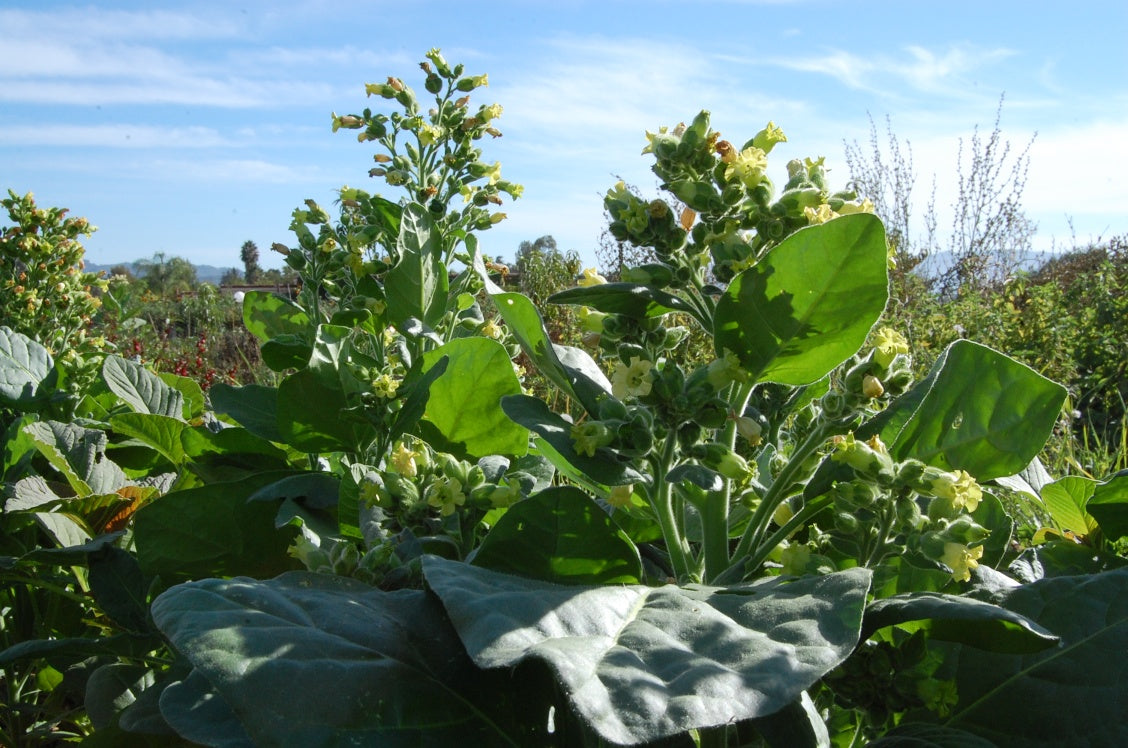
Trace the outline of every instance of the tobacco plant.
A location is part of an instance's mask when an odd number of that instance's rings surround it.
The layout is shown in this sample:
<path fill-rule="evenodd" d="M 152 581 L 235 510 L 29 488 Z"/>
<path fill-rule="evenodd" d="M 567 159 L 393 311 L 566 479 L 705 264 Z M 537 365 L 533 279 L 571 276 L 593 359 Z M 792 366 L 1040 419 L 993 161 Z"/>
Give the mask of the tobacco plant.
<path fill-rule="evenodd" d="M 297 246 L 277 248 L 304 281 L 298 301 L 248 293 L 243 313 L 280 385 L 212 386 L 207 398 L 189 381 L 110 356 L 76 423 L 23 423 L 7 461 L 5 521 L 46 529 L 45 546 L 4 552 L 11 600 L 43 569 L 71 569 L 92 597 L 81 597 L 85 628 L 9 643 L 0 663 L 68 674 L 83 683 L 92 741 L 219 745 L 895 745 L 914 740 L 945 744 L 1074 744 L 1075 725 L 1086 724 L 1090 744 L 1116 745 L 1128 736 L 1122 705 L 1127 578 L 1117 544 L 1128 531 L 1124 477 L 1078 485 L 1050 481 L 1034 458 L 1054 425 L 1065 391 L 1000 352 L 963 340 L 947 348 L 923 380 L 913 382 L 906 339 L 880 322 L 888 295 L 888 249 L 881 223 L 849 188 L 831 190 L 822 159 L 791 159 L 778 190 L 769 175 L 769 156 L 787 138 L 772 123 L 738 147 L 711 128 L 708 114 L 646 136 L 655 172 L 672 199 L 646 200 L 616 184 L 605 197 L 615 239 L 651 249 L 657 261 L 625 269 L 615 284 L 588 270 L 549 301 L 576 306 L 597 353 L 554 343 L 531 299 L 495 285 L 474 236 L 500 219 L 489 207 L 519 194 L 477 145 L 496 132 L 499 105 L 471 107 L 467 95 L 488 83 L 431 51 L 421 67 L 431 107 L 398 77 L 365 88 L 394 110 L 334 116 L 333 125 L 377 146 L 372 176 L 402 193 L 398 200 L 345 187 L 337 219 L 311 201 L 293 215 Z M 14 407 L 50 384 L 51 355 L 6 331 L 4 404 Z M 1051 507 L 1056 521 L 1031 549 L 1013 546 L 1015 524 L 996 494 L 1017 491 Z M 566 415 L 526 392 L 512 360 L 520 351 L 573 407 Z M 684 354 L 690 325 L 713 342 L 708 361 Z"/>

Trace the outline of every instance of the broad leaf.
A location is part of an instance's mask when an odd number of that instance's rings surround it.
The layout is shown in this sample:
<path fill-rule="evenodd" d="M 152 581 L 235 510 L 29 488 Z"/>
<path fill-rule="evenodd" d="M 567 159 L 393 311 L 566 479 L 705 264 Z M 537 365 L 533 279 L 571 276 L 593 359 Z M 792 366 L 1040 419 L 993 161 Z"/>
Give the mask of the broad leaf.
<path fill-rule="evenodd" d="M 146 576 L 159 576 L 168 581 L 241 574 L 252 576 L 269 576 L 294 568 L 295 562 L 287 553 L 290 541 L 297 532 L 296 528 L 275 529 L 274 523 L 277 507 L 275 503 L 247 501 L 255 492 L 289 474 L 265 472 L 235 482 L 215 484 L 169 493 L 138 510 L 133 521 L 138 561 Z"/>
<path fill-rule="evenodd" d="M 186 455 L 181 442 L 182 433 L 191 427 L 182 420 L 167 416 L 144 413 L 121 413 L 111 417 L 110 424 L 115 432 L 138 439 L 154 449 L 176 466 L 184 465 Z"/>
<path fill-rule="evenodd" d="M 505 348 L 498 342 L 483 336 L 455 339 L 424 355 L 424 365 L 428 368 L 444 357 L 448 358 L 445 372 L 431 384 L 424 418 L 437 429 L 445 441 L 446 450 L 476 458 L 493 454 L 523 455 L 527 450 L 529 432 L 506 416 L 499 406 L 502 397 L 521 393 L 522 389 Z"/>
<path fill-rule="evenodd" d="M 536 433 L 549 443 L 554 450 L 573 467 L 598 483 L 608 486 L 622 485 L 643 481 L 643 476 L 631 466 L 628 461 L 606 448 L 598 448 L 594 456 L 576 453 L 571 435 L 571 424 L 559 415 L 551 411 L 544 402 L 532 396 L 512 395 L 502 399 L 501 406 L 507 416 L 517 423 Z"/>
<path fill-rule="evenodd" d="M 310 319 L 304 310 L 283 296 L 274 293 L 261 291 L 250 291 L 245 294 L 243 305 L 243 320 L 247 330 L 264 343 L 280 335 L 304 336 L 309 333 Z"/>
<path fill-rule="evenodd" d="M 1058 643 L 1058 638 L 1035 623 L 1018 614 L 993 604 L 969 598 L 926 592 L 917 592 L 876 600 L 867 607 L 863 622 L 862 639 L 868 638 L 879 629 L 889 626 L 928 621 L 931 638 L 957 642 L 994 652 L 1025 653 L 1041 651 Z"/>
<path fill-rule="evenodd" d="M 446 310 L 446 299 L 449 281 L 442 259 L 442 246 L 441 239 L 427 208 L 417 203 L 410 203 L 403 208 L 397 245 L 400 260 L 387 273 L 384 285 L 390 320 L 401 326 L 410 318 L 418 319 L 428 327 L 436 328 Z"/>
<path fill-rule="evenodd" d="M 255 748 L 256 743 L 250 739 L 231 706 L 218 695 L 209 681 L 199 672 L 194 670 L 184 679 L 169 684 L 161 691 L 159 701 L 160 713 L 182 738 L 213 748 Z"/>
<path fill-rule="evenodd" d="M 997 744 L 965 731 L 946 726 L 918 723 L 903 723 L 877 740 L 867 743 L 872 748 L 999 748 Z"/>
<path fill-rule="evenodd" d="M 74 424 L 49 421 L 28 424 L 23 431 L 33 438 L 36 447 L 63 476 L 78 495 L 93 493 L 111 493 L 126 484 L 127 480 L 121 469 L 105 455 L 107 440 L 105 432 L 94 429 L 87 429 Z"/>
<path fill-rule="evenodd" d="M 961 339 L 948 347 L 926 379 L 858 432 L 860 437 L 879 432 L 894 458 L 901 460 L 912 457 L 943 469 L 964 469 L 981 481 L 1014 474 L 1027 467 L 1044 445 L 1058 417 L 1066 390 L 1023 364 L 982 345 Z"/>
<path fill-rule="evenodd" d="M 346 397 L 340 387 L 327 385 L 317 373 L 307 368 L 288 376 L 278 388 L 278 430 L 282 441 L 302 451 L 313 452 L 350 451 L 357 447 L 355 424 L 342 418 L 341 412 L 347 407 Z"/>
<path fill-rule="evenodd" d="M 1128 535 L 1128 472 L 1123 471 L 1107 481 L 1097 484 L 1093 494 L 1086 506 L 1091 515 L 1096 519 L 1105 537 L 1113 541 Z"/>
<path fill-rule="evenodd" d="M 563 584 L 638 584 L 642 576 L 641 560 L 637 548 L 600 507 L 579 489 L 558 486 L 513 504 L 497 522 L 483 541 L 472 561 L 474 565 L 497 571 Z"/>
<path fill-rule="evenodd" d="M 516 577 L 428 556 L 422 564 L 429 587 L 439 596 L 470 657 L 482 668 L 512 668 L 528 658 L 550 665 L 577 713 L 604 739 L 622 744 L 652 741 L 694 729 L 771 715 L 797 699 L 803 691 L 844 660 L 857 643 L 870 575 L 861 567 L 824 576 L 730 587 L 563 586 Z"/>
<path fill-rule="evenodd" d="M 1086 511 L 1086 504 L 1093 495 L 1096 484 L 1093 480 L 1079 476 L 1067 476 L 1044 486 L 1041 493 L 1041 498 L 1058 528 L 1064 531 L 1070 531 L 1080 536 L 1088 536 L 1097 526 L 1096 520 Z"/>
<path fill-rule="evenodd" d="M 629 283 L 604 283 L 591 286 L 573 288 L 554 294 L 548 299 L 549 303 L 581 305 L 591 307 L 601 312 L 619 314 L 636 319 L 659 316 L 672 312 L 682 312 L 697 316 L 696 310 L 683 299 L 670 293 L 645 285 Z"/>
<path fill-rule="evenodd" d="M 134 362 L 118 356 L 107 356 L 103 364 L 102 371 L 103 377 L 108 387 L 136 412 L 140 413 L 162 415 L 183 420 L 184 406 L 184 397 L 182 393 L 165 383 L 160 377 Z"/>
<path fill-rule="evenodd" d="M 884 229 L 879 219 L 869 214 L 855 214 L 799 230 L 772 249 L 757 264 L 736 276 L 718 302 L 714 317 L 714 340 L 718 357 L 730 350 L 756 380 L 803 386 L 822 377 L 860 348 L 884 310 L 888 296 L 887 253 Z"/>
<path fill-rule="evenodd" d="M 94 727 L 100 730 L 108 727 L 115 722 L 119 713 L 136 701 L 141 692 L 153 684 L 155 677 L 152 669 L 148 666 L 119 663 L 110 663 L 97 668 L 90 676 L 86 684 L 84 705 Z"/>
<path fill-rule="evenodd" d="M 270 441 L 282 443 L 284 439 L 278 427 L 278 389 L 261 385 L 248 385 L 236 387 L 220 383 L 212 386 L 208 392 L 214 411 L 228 414 L 250 432 Z"/>
<path fill-rule="evenodd" d="M 437 602 L 421 590 L 384 591 L 341 577 L 296 571 L 269 581 L 208 579 L 171 588 L 152 603 L 153 619 L 179 652 L 185 655 L 239 722 L 254 745 L 294 746 L 325 745 L 515 745 L 472 705 L 473 693 L 459 690 L 470 685 L 475 673 Z M 192 690 L 207 692 L 197 684 Z"/>
<path fill-rule="evenodd" d="M 31 410 L 35 404 L 47 398 L 54 389 L 58 376 L 52 357 L 45 347 L 34 340 L 5 326 L 0 326 L 0 404 L 21 411 Z"/>
<path fill-rule="evenodd" d="M 202 416 L 206 407 L 206 397 L 200 384 L 194 379 L 169 372 L 161 372 L 157 376 L 168 385 L 182 394 L 184 401 L 183 419 L 188 420 Z"/>
<path fill-rule="evenodd" d="M 1124 676 L 1128 666 L 1128 568 L 1092 575 L 1044 579 L 993 597 L 994 602 L 1035 621 L 1061 638 L 1061 647 L 1022 656 L 988 652 L 965 646 L 944 646 L 946 660 L 954 669 L 960 700 L 942 724 L 963 729 L 1005 746 L 1088 745 L 1116 746 L 1128 745 L 1128 680 Z"/>

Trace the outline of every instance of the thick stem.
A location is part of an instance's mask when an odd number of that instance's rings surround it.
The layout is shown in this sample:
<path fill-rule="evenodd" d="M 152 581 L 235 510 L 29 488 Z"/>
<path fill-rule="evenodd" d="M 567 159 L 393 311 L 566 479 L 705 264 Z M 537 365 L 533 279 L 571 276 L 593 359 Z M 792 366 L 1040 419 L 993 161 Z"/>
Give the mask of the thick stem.
<path fill-rule="evenodd" d="M 680 583 L 690 577 L 692 567 L 690 552 L 679 528 L 673 505 L 672 487 L 665 478 L 671 468 L 676 453 L 677 443 L 677 434 L 672 429 L 667 435 L 661 458 L 654 466 L 654 481 L 650 497 L 651 504 L 659 523 L 675 573 Z"/>
<path fill-rule="evenodd" d="M 771 517 L 786 497 L 786 492 L 794 483 L 800 470 L 809 457 L 817 451 L 824 442 L 830 427 L 819 425 L 795 451 L 767 491 L 747 527 L 733 554 L 734 562 L 726 571 L 725 575 L 734 568 L 743 566 L 742 558 L 756 549 L 757 553 L 763 543 L 762 539 Z"/>

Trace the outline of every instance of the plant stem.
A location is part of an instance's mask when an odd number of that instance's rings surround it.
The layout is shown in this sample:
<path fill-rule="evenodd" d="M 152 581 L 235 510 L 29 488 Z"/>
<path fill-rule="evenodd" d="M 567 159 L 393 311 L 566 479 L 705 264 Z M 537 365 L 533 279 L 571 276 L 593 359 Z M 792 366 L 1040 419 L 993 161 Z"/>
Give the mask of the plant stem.
<path fill-rule="evenodd" d="M 654 466 L 654 482 L 650 497 L 651 504 L 659 523 L 675 573 L 680 583 L 689 578 L 693 565 L 690 561 L 690 552 L 679 529 L 673 506 L 671 486 L 665 478 L 673 462 L 677 447 L 677 433 L 671 429 L 667 435 L 661 458 Z"/>
<path fill-rule="evenodd" d="M 816 427 L 803 443 L 795 450 L 784 467 L 763 496 L 760 505 L 755 512 L 733 554 L 734 563 L 722 574 L 727 577 L 734 569 L 743 567 L 743 557 L 749 554 L 754 548 L 758 551 L 768 524 L 776 509 L 786 497 L 786 492 L 795 481 L 798 473 L 808 458 L 821 446 L 830 428 L 824 424 Z"/>
<path fill-rule="evenodd" d="M 726 725 L 721 725 L 715 727 L 703 728 L 698 731 L 699 739 L 698 744 L 699 748 L 727 748 L 728 744 L 727 735 L 728 729 Z"/>

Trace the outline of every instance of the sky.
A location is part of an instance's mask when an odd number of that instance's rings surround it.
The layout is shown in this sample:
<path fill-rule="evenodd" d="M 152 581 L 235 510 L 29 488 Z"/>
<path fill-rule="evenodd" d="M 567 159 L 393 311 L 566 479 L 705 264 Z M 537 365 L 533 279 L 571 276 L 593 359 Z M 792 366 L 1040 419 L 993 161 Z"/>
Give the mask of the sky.
<path fill-rule="evenodd" d="M 987 137 L 997 121 L 1014 157 L 1029 145 L 1029 169 L 1022 205 L 1037 227 L 1035 249 L 1061 248 L 1128 233 L 1128 8 L 1123 0 L 1059 3 L 1001 0 L 966 2 L 850 2 L 814 0 L 465 2 L 281 0 L 69 3 L 50 0 L 0 0 L 0 189 L 34 193 L 41 207 L 63 206 L 100 228 L 85 244 L 87 261 L 110 265 L 164 254 L 222 267 L 241 267 L 238 250 L 247 239 L 259 245 L 263 267 L 280 267 L 282 257 L 266 249 L 276 242 L 293 246 L 289 214 L 308 197 L 330 207 L 342 186 L 360 187 L 398 200 L 400 193 L 368 175 L 375 146 L 356 142 L 354 131 L 331 132 L 331 116 L 386 106 L 385 100 L 365 97 L 364 84 L 398 76 L 424 95 L 419 63 L 433 46 L 474 74 L 489 74 L 489 86 L 474 92 L 474 104 L 500 103 L 502 138 L 481 142 L 486 161 L 500 160 L 505 178 L 525 185 L 524 196 L 504 208 L 508 219 L 479 237 L 484 253 L 512 259 L 521 241 L 551 234 L 562 250 L 574 250 L 591 266 L 605 225 L 601 196 L 620 178 L 656 196 L 650 157 L 641 155 L 646 131 L 689 121 L 704 108 L 724 138 L 742 143 L 772 120 L 789 136 L 772 154 L 770 175 L 780 176 L 791 158 L 825 156 L 832 187 L 849 182 L 844 144 L 857 142 L 868 151 L 871 120 L 909 144 L 918 178 L 914 193 L 917 230 L 934 181 L 941 235 L 956 191 L 961 138 L 965 160 L 973 132 Z"/>

